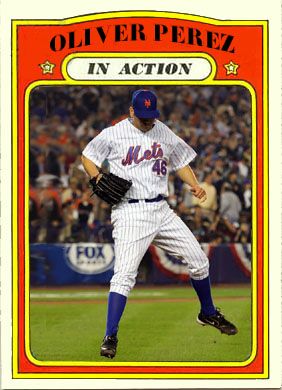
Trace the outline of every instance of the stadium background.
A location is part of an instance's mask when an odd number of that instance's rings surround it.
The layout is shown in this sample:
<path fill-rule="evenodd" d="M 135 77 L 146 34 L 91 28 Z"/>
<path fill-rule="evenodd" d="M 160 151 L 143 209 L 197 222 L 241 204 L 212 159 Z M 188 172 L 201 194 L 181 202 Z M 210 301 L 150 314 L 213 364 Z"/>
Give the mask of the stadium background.
<path fill-rule="evenodd" d="M 96 198 L 92 201 L 89 197 L 86 175 L 81 171 L 80 153 L 88 142 L 106 127 L 110 126 L 128 115 L 128 108 L 133 87 L 117 86 L 82 87 L 71 86 L 67 87 L 38 87 L 32 93 L 30 99 L 30 242 L 92 242 L 111 242 L 110 211 L 108 205 Z M 203 207 L 191 196 L 187 187 L 171 173 L 169 177 L 169 203 L 177 211 L 192 230 L 200 242 L 220 243 L 237 242 L 245 243 L 250 242 L 251 232 L 251 112 L 249 91 L 241 87 L 202 87 L 162 86 L 153 88 L 157 94 L 162 120 L 179 136 L 192 146 L 199 155 L 192 164 L 200 182 L 204 182 L 209 195 L 209 200 Z"/>
<path fill-rule="evenodd" d="M 86 144 L 102 130 L 127 116 L 131 95 L 136 88 L 125 86 L 66 86 L 64 87 L 39 87 L 33 90 L 30 99 L 30 208 L 29 223 L 31 243 L 112 243 L 112 227 L 110 223 L 110 208 L 105 202 L 96 197 L 89 199 L 88 179 L 83 170 L 80 159 L 81 153 Z M 161 113 L 161 119 L 179 136 L 195 149 L 198 155 L 191 165 L 208 194 L 208 201 L 201 205 L 190 193 L 188 186 L 183 184 L 172 171 L 169 176 L 169 194 L 168 201 L 189 227 L 201 243 L 208 243 L 213 246 L 224 244 L 240 243 L 244 247 L 236 254 L 250 257 L 250 249 L 245 245 L 251 242 L 251 115 L 250 96 L 247 89 L 234 86 L 230 87 L 224 86 L 217 87 L 205 86 L 192 87 L 174 86 L 158 86 L 153 88 L 158 96 L 158 103 Z M 108 169 L 107 160 L 103 168 Z"/>
<path fill-rule="evenodd" d="M 251 353 L 251 115 L 250 95 L 247 89 L 236 86 L 154 86 L 163 122 L 195 149 L 198 155 L 191 165 L 208 194 L 208 201 L 201 205 L 191 195 L 188 187 L 181 182 L 173 172 L 169 174 L 169 203 L 194 233 L 209 257 L 213 293 L 217 303 L 238 326 L 240 330 L 235 342 L 228 340 L 224 342 L 213 328 L 203 332 L 193 323 L 198 309 L 198 302 L 189 283 L 186 268 L 182 262 L 153 247 L 149 248 L 140 266 L 136 287 L 130 295 L 131 304 L 126 309 L 120 333 L 120 339 L 124 347 L 117 355 L 121 361 L 136 361 L 136 349 L 132 350 L 131 339 L 135 340 L 139 361 L 177 360 L 184 361 L 244 361 Z M 113 273 L 114 254 L 109 206 L 97 197 L 91 198 L 87 179 L 80 161 L 81 152 L 87 143 L 105 128 L 128 116 L 128 110 L 134 86 L 74 86 L 46 87 L 35 87 L 30 96 L 30 187 L 29 210 L 30 258 L 30 300 L 31 352 L 38 360 L 92 360 L 99 361 L 98 348 L 102 338 L 106 315 L 107 286 Z M 154 347 L 143 340 L 155 339 Z M 190 345 L 198 345 L 197 352 Z M 105 162 L 103 168 L 107 170 L 109 165 Z"/>

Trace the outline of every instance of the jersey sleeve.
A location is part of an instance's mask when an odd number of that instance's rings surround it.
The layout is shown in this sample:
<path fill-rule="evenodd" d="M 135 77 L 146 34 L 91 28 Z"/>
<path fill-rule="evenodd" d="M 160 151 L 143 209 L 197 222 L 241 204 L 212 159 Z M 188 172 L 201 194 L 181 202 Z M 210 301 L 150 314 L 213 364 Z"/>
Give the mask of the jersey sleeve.
<path fill-rule="evenodd" d="M 196 156 L 197 155 L 193 148 L 191 147 L 183 140 L 180 137 L 176 136 L 175 143 L 173 150 L 170 156 L 170 163 L 172 170 L 176 171 L 188 165 Z"/>
<path fill-rule="evenodd" d="M 96 165 L 99 167 L 101 167 L 104 161 L 108 156 L 110 152 L 110 142 L 108 134 L 108 131 L 105 129 L 88 143 L 85 148 L 82 152 L 83 156 L 84 156 L 90 160 Z"/>

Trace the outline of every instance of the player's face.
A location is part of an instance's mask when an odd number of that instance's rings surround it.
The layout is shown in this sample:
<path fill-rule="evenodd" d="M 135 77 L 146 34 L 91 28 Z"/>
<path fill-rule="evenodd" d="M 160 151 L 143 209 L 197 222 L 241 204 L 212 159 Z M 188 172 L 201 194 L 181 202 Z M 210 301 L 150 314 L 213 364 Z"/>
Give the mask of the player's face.
<path fill-rule="evenodd" d="M 143 131 L 147 131 L 151 130 L 154 124 L 155 120 L 155 118 L 138 118 L 136 117 L 137 122 L 138 126 L 139 129 Z"/>
<path fill-rule="evenodd" d="M 129 112 L 130 112 L 130 116 L 133 120 L 133 125 L 139 129 L 140 130 L 145 132 L 151 130 L 153 127 L 155 122 L 155 118 L 138 118 L 138 117 L 134 115 L 134 110 L 131 106 Z"/>

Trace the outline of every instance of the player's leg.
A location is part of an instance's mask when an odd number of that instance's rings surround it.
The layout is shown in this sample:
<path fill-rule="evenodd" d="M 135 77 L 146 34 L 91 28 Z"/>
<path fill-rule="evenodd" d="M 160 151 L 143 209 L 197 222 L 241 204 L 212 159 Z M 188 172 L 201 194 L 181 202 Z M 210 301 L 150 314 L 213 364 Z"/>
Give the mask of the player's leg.
<path fill-rule="evenodd" d="M 160 230 L 153 243 L 172 255 L 180 257 L 187 263 L 188 271 L 191 278 L 191 282 L 199 298 L 201 305 L 201 310 L 205 312 L 206 315 L 215 314 L 215 308 L 212 299 L 209 278 L 209 261 L 195 237 L 190 230 L 180 218 L 169 208 Z"/>
<path fill-rule="evenodd" d="M 153 243 L 172 255 L 180 257 L 187 263 L 189 274 L 191 278 L 191 283 L 198 296 L 201 306 L 201 310 L 197 321 L 203 325 L 208 324 L 215 326 L 224 333 L 229 334 L 236 334 L 237 330 L 235 326 L 224 319 L 223 315 L 216 309 L 212 298 L 209 274 L 209 262 L 207 257 L 193 234 L 186 225 L 167 205 L 166 212 L 161 228 Z"/>
<path fill-rule="evenodd" d="M 139 265 L 153 238 L 150 234 L 149 236 L 140 240 L 129 241 L 117 240 L 115 242 L 115 261 L 114 274 L 110 283 L 109 306 L 108 320 L 107 325 L 107 334 L 112 334 L 117 333 L 118 317 L 121 317 L 123 309 L 126 303 L 126 300 L 135 283 Z"/>
<path fill-rule="evenodd" d="M 115 356 L 117 344 L 117 334 L 120 320 L 124 311 L 129 293 L 135 284 L 138 268 L 143 257 L 154 237 L 157 228 L 152 221 L 151 215 L 144 219 L 144 213 L 142 219 L 142 224 L 140 213 L 135 212 L 138 210 L 132 208 L 131 212 L 130 219 L 126 217 L 126 213 L 120 212 L 117 219 L 114 219 L 114 230 L 113 235 L 115 242 L 115 261 L 114 274 L 111 280 L 110 293 L 109 292 L 106 334 L 101 347 L 101 355 L 112 358 Z"/>
<path fill-rule="evenodd" d="M 150 235 L 149 236 L 140 240 L 129 241 L 125 240 L 115 240 L 115 261 L 114 274 L 112 278 L 108 300 L 107 323 L 105 335 L 101 348 L 101 355 L 107 357 L 113 358 L 115 356 L 118 342 L 117 335 L 120 321 L 126 305 L 129 293 L 135 284 L 137 274 L 140 263 L 154 236 Z"/>

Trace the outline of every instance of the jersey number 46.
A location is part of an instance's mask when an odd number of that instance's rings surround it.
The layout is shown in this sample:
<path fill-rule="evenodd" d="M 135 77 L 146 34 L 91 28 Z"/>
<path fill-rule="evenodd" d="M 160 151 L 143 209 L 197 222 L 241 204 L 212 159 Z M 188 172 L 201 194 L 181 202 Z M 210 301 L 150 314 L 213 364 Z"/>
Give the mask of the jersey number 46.
<path fill-rule="evenodd" d="M 158 174 L 156 175 L 161 175 L 165 176 L 167 173 L 167 162 L 164 160 L 159 159 L 157 160 L 156 160 L 152 168 L 153 172 L 155 172 Z"/>

